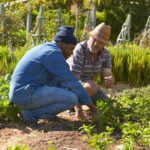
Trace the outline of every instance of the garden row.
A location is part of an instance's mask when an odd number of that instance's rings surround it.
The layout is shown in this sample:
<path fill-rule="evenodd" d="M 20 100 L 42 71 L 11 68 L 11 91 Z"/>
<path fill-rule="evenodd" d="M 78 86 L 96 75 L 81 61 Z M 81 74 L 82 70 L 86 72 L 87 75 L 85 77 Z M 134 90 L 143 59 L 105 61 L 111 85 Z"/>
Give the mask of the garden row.
<path fill-rule="evenodd" d="M 146 48 L 139 47 L 133 44 L 129 44 L 131 45 L 120 45 L 113 47 L 115 46 L 109 46 L 110 52 L 112 56 L 113 75 L 114 75 L 116 81 L 127 83 L 133 86 L 144 86 L 150 84 L 150 49 Z M 30 47 L 24 47 L 20 49 L 15 50 L 14 52 L 14 56 L 13 60 L 11 60 L 11 56 L 9 52 L 9 48 L 0 46 L 0 73 L 1 75 L 5 75 L 7 73 L 11 74 L 13 71 L 16 64 L 24 54 L 29 48 Z"/>
<path fill-rule="evenodd" d="M 150 84 L 150 49 L 137 46 L 138 45 L 131 44 L 129 45 L 121 45 L 113 47 L 109 47 L 112 56 L 112 60 L 113 72 L 116 82 L 117 81 L 128 83 L 132 86 L 144 86 Z"/>
<path fill-rule="evenodd" d="M 115 144 L 118 145 L 118 150 L 128 150 L 145 149 L 145 150 L 150 148 L 150 111 L 149 113 L 150 107 L 150 86 L 148 86 L 140 89 L 136 88 L 135 88 L 131 90 L 127 90 L 123 92 L 120 96 L 116 96 L 115 98 L 108 101 L 104 101 L 100 100 L 97 103 L 98 114 L 93 125 L 84 125 L 83 127 L 87 134 L 87 141 L 88 139 L 90 145 L 95 149 L 93 150 L 105 150 L 110 148 L 108 147 L 113 145 L 111 144 Z"/>
<path fill-rule="evenodd" d="M 97 103 L 98 114 L 90 125 L 84 124 L 83 129 L 86 133 L 85 139 L 87 139 L 88 143 L 96 150 L 105 150 L 110 148 L 108 147 L 113 145 L 111 144 L 119 144 L 123 149 L 128 150 L 133 150 L 139 148 L 147 149 L 150 148 L 150 91 L 150 86 L 143 88 L 135 88 L 131 90 L 126 90 L 120 96 L 113 95 L 114 98 L 107 101 L 99 100 Z M 18 115 L 20 111 L 15 105 L 11 104 L 8 100 L 9 87 L 10 77 L 9 75 L 5 75 L 4 77 L 0 77 L 0 121 L 10 121 L 16 123 L 20 121 Z"/>

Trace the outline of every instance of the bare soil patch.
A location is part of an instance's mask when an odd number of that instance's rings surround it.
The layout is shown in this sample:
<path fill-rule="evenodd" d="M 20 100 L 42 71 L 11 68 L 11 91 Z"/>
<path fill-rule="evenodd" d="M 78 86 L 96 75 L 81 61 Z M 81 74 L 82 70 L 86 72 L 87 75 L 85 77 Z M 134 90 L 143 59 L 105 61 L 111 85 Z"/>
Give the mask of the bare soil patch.
<path fill-rule="evenodd" d="M 8 146 L 13 146 L 17 144 L 22 145 L 27 145 L 34 150 L 48 150 L 49 147 L 53 147 L 53 146 L 60 150 L 90 150 L 86 141 L 85 141 L 83 136 L 84 134 L 79 131 L 79 129 L 82 125 L 82 123 L 80 122 L 73 122 L 72 120 L 72 116 L 70 116 L 65 112 L 60 114 L 60 117 L 65 119 L 61 119 L 56 121 L 51 121 L 41 120 L 37 123 L 40 125 L 36 128 L 33 128 L 27 127 L 23 125 L 20 125 L 13 123 L 0 122 L 0 149 L 2 150 L 6 150 Z"/>

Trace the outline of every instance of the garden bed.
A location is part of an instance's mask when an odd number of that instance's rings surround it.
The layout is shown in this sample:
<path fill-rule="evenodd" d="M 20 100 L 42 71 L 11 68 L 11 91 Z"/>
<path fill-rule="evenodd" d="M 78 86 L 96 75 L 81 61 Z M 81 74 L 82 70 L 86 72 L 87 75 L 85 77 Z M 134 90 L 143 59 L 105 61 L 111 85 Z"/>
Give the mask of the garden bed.
<path fill-rule="evenodd" d="M 80 127 L 81 129 L 82 123 L 80 122 L 73 122 L 73 116 L 69 115 L 65 112 L 64 112 L 59 115 L 62 119 L 55 121 L 50 121 L 40 120 L 39 123 L 39 127 L 34 129 L 32 128 L 27 127 L 23 125 L 19 125 L 14 123 L 1 122 L 0 125 L 0 149 L 3 150 L 7 149 L 7 147 L 11 146 L 15 146 L 16 144 L 23 145 L 27 145 L 34 150 L 39 150 L 43 149 L 44 150 L 48 150 L 48 148 L 53 147 L 57 148 L 59 150 L 89 150 L 93 149 L 89 147 L 85 137 L 85 133 L 81 132 Z M 122 90 L 130 88 L 129 85 L 123 84 L 117 84 L 112 89 L 105 91 L 109 94 L 113 94 L 112 93 L 116 94 L 122 92 Z M 87 118 L 90 118 L 89 113 L 89 112 L 86 107 L 83 107 Z M 116 145 L 117 144 L 113 145 L 112 145 L 110 149 L 115 149 Z"/>

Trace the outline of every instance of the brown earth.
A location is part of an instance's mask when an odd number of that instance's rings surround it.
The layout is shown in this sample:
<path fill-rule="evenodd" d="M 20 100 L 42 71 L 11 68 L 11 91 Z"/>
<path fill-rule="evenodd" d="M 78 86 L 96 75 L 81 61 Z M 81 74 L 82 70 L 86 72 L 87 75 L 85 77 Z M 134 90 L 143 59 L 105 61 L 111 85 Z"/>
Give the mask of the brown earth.
<path fill-rule="evenodd" d="M 37 128 L 33 128 L 27 127 L 23 125 L 20 125 L 13 123 L 0 122 L 0 150 L 7 150 L 7 147 L 17 145 L 15 144 L 23 145 L 27 145 L 34 150 L 48 150 L 49 147 L 54 147 L 60 150 L 90 150 L 90 148 L 88 145 L 84 136 L 85 134 L 80 131 L 82 124 L 81 122 L 73 122 L 73 116 L 67 114 L 67 112 L 64 112 L 58 115 L 61 119 L 54 121 L 39 120 Z"/>
<path fill-rule="evenodd" d="M 48 150 L 49 147 L 54 147 L 58 149 L 59 150 L 91 150 L 93 149 L 89 147 L 87 141 L 86 143 L 85 133 L 84 133 L 80 130 L 82 126 L 82 122 L 73 122 L 73 116 L 69 115 L 65 112 L 62 113 L 58 116 L 63 119 L 61 119 L 56 121 L 50 121 L 42 120 L 38 121 L 39 127 L 35 128 L 26 127 L 26 126 L 13 123 L 0 122 L 0 150 L 7 150 L 8 146 L 13 146 L 17 144 L 20 145 L 27 145 L 33 150 Z M 117 85 L 112 89 L 107 91 L 108 94 L 112 95 L 112 93 L 115 93 L 120 92 L 124 89 L 126 89 L 130 87 L 127 85 Z M 84 111 L 84 112 L 89 121 L 90 121 L 89 112 L 85 106 Z M 112 145 L 111 150 L 116 149 Z"/>

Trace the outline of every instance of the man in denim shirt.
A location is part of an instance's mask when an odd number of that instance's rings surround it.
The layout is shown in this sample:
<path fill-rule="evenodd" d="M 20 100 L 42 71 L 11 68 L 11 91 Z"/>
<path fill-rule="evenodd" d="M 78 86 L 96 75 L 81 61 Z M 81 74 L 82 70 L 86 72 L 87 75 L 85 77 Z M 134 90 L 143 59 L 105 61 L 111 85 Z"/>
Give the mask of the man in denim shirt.
<path fill-rule="evenodd" d="M 77 41 L 73 33 L 74 31 L 72 27 L 62 26 L 55 36 L 54 41 L 43 44 L 35 47 L 30 50 L 25 54 L 16 67 L 13 74 L 11 79 L 9 97 L 11 101 L 21 108 L 21 112 L 23 117 L 23 120 L 27 123 L 32 124 L 36 123 L 38 119 L 43 118 L 47 119 L 51 119 L 55 118 L 57 114 L 68 109 L 70 109 L 79 104 L 82 105 L 87 105 L 91 110 L 95 112 L 97 107 L 92 103 L 91 99 L 85 91 L 84 89 L 70 70 L 68 65 L 65 60 L 71 55 L 74 48 L 77 42 Z M 77 117 L 79 112 L 78 110 L 76 115 Z"/>

